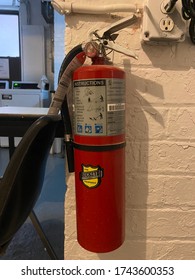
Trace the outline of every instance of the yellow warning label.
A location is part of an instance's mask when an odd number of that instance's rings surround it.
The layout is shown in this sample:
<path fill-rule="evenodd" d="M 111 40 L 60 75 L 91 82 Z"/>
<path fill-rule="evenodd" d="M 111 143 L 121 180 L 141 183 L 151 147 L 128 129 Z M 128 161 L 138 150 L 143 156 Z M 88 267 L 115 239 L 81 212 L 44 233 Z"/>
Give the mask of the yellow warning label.
<path fill-rule="evenodd" d="M 103 170 L 100 166 L 84 165 L 83 163 L 82 168 L 82 172 L 80 172 L 80 179 L 86 187 L 90 188 L 94 188 L 98 187 L 101 183 L 101 178 L 102 178 L 104 174 Z"/>

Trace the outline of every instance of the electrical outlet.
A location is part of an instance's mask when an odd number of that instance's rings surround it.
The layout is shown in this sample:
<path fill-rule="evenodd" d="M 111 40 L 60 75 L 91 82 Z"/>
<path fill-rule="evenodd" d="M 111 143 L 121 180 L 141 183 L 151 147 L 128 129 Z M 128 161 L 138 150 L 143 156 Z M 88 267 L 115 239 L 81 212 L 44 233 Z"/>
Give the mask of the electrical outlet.
<path fill-rule="evenodd" d="M 182 7 L 180 1 L 177 2 L 173 10 L 168 14 L 164 8 L 169 0 L 145 0 L 143 12 L 142 36 L 142 40 L 146 43 L 153 44 L 164 44 L 176 42 L 183 42 L 185 39 L 186 25 L 186 21 L 182 19 L 181 9 Z"/>
<path fill-rule="evenodd" d="M 174 26 L 175 25 L 173 20 L 169 17 L 165 17 L 167 18 L 162 18 L 160 21 L 159 25 L 161 30 L 165 32 L 171 32 L 173 30 Z"/>

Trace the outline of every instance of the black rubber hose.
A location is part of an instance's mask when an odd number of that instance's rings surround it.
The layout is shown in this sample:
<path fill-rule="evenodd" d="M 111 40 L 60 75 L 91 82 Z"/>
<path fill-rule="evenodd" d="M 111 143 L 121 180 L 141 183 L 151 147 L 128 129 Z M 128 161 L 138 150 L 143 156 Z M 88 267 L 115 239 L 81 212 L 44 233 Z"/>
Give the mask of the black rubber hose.
<path fill-rule="evenodd" d="M 71 122 L 70 115 L 68 107 L 67 95 L 62 103 L 61 114 L 64 126 L 64 132 L 65 136 L 64 140 L 67 158 L 68 166 L 69 173 L 74 172 L 74 157 L 73 142 L 71 138 L 72 134 L 72 127 Z M 75 56 L 82 52 L 83 52 L 82 45 L 78 45 L 72 49 L 66 56 L 63 61 L 60 68 L 58 78 L 58 84 L 60 80 L 60 79 L 64 72 Z"/>
<path fill-rule="evenodd" d="M 67 98 L 65 97 L 64 101 L 62 104 L 61 110 L 61 114 L 64 126 L 64 139 L 65 149 L 67 157 L 68 169 L 70 173 L 74 172 L 74 153 L 73 144 L 72 133 L 72 129 L 70 117 L 68 106 Z"/>
<path fill-rule="evenodd" d="M 77 55 L 82 52 L 83 52 L 82 45 L 80 44 L 78 45 L 71 50 L 65 57 L 61 65 L 59 72 L 58 79 L 58 84 L 59 82 L 61 77 L 63 73 L 66 69 L 67 67 L 76 55 Z"/>

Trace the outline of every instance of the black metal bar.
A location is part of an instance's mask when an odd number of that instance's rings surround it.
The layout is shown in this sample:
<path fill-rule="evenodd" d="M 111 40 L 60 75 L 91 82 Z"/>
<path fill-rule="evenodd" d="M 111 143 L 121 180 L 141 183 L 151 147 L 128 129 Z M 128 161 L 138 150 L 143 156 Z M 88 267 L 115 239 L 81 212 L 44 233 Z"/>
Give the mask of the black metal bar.
<path fill-rule="evenodd" d="M 29 216 L 39 236 L 47 251 L 47 252 L 52 260 L 58 260 L 58 258 L 48 239 L 45 234 L 37 217 L 34 211 L 32 210 Z"/>

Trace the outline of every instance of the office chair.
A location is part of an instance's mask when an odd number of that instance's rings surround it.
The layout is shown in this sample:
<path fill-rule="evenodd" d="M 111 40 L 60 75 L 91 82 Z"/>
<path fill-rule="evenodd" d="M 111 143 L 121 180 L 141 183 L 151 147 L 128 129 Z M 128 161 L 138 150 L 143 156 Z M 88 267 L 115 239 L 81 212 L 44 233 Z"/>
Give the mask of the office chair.
<path fill-rule="evenodd" d="M 33 210 L 33 208 L 40 194 L 42 188 L 44 177 L 46 164 L 50 149 L 55 136 L 55 132 L 59 119 L 57 116 L 42 116 L 32 124 L 23 137 L 19 144 L 16 148 L 5 171 L 3 176 L 0 180 L 0 253 L 4 253 L 15 234 L 29 216 L 43 243 L 51 259 L 58 259 L 52 247 L 43 231 L 39 222 Z"/>

